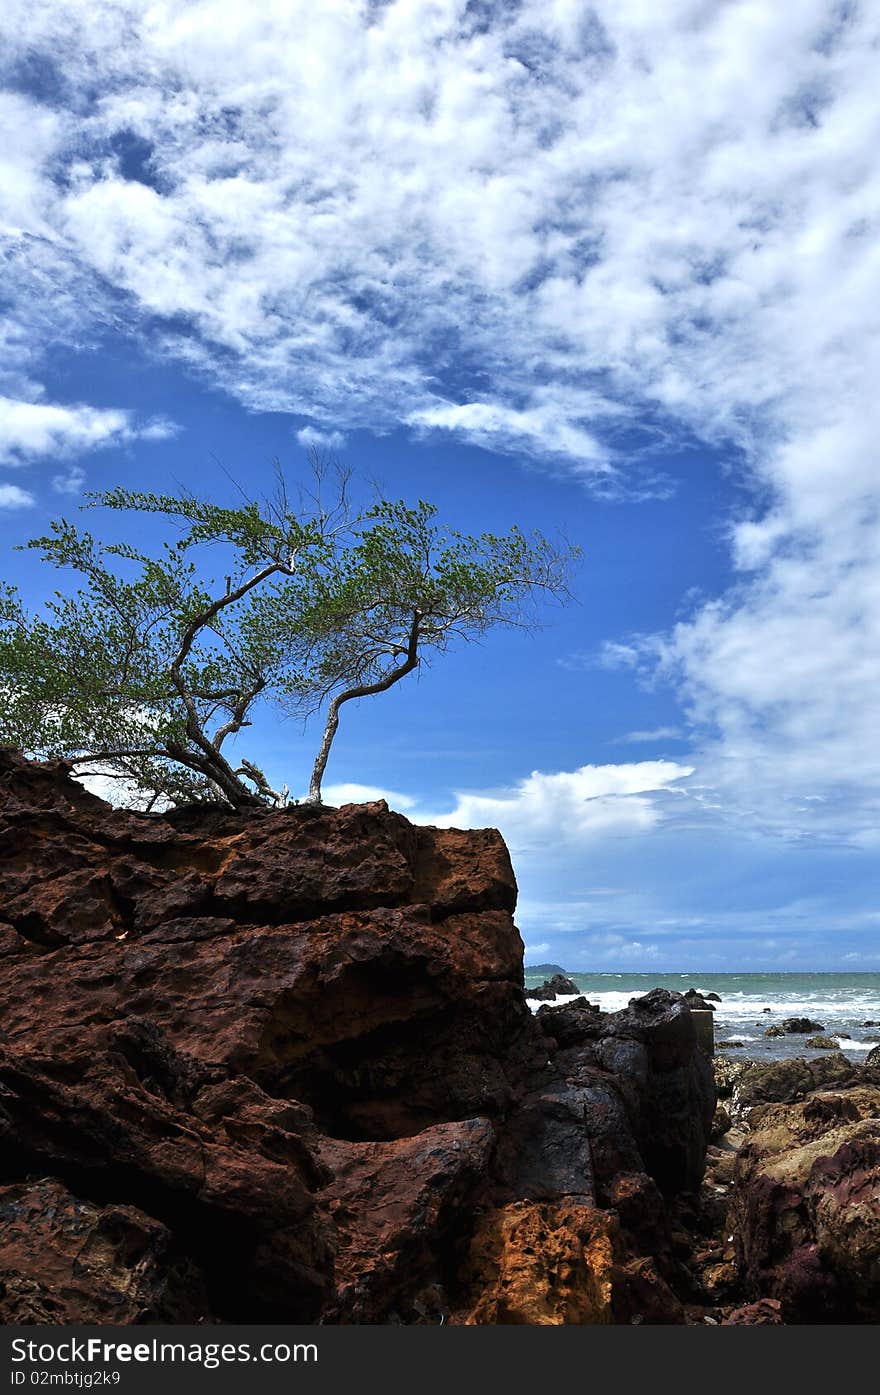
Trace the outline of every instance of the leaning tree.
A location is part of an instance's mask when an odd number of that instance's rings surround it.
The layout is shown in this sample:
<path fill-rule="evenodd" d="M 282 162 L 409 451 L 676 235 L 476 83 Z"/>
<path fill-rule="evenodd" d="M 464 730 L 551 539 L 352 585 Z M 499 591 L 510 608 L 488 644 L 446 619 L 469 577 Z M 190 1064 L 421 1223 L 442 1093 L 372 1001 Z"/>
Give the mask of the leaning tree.
<path fill-rule="evenodd" d="M 160 516 L 177 524 L 176 537 L 150 552 L 126 542 L 103 543 L 66 520 L 52 524 L 50 535 L 30 541 L 46 562 L 79 576 L 75 589 L 56 591 L 40 610 L 30 614 L 12 586 L 0 591 L 0 741 L 38 758 L 64 757 L 81 773 L 98 770 L 129 782 L 153 801 L 217 800 L 237 806 L 286 802 L 287 788 L 275 790 L 261 768 L 239 753 L 240 734 L 266 699 L 300 715 L 326 714 L 307 798 L 320 803 L 322 781 L 344 703 L 384 692 L 457 640 L 473 640 L 497 625 L 535 626 L 541 598 L 564 599 L 575 549 L 514 528 L 504 535 L 467 536 L 442 527 L 431 504 L 381 501 L 356 513 L 349 504 L 346 475 L 338 474 L 326 504 L 326 472 L 318 470 L 319 487 L 292 506 L 282 482 L 274 498 L 227 508 L 186 494 L 175 497 L 121 489 L 90 496 L 90 506 Z"/>

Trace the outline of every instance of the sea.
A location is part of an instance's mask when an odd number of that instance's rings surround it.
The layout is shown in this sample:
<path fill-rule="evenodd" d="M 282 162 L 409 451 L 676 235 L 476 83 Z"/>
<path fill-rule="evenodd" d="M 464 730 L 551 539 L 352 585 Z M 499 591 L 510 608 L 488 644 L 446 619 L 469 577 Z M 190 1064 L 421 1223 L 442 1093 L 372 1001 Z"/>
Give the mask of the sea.
<path fill-rule="evenodd" d="M 855 1062 L 880 1043 L 880 973 L 785 973 L 745 973 L 687 974 L 631 973 L 566 974 L 589 1000 L 610 1013 L 626 1007 L 629 1001 L 657 986 L 685 993 L 690 987 L 704 993 L 715 992 L 720 998 L 714 1016 L 716 1048 L 721 1046 L 731 1058 L 744 1057 L 755 1059 L 815 1058 L 823 1054 L 822 1048 L 807 1048 L 805 1035 L 765 1038 L 764 1033 L 769 1026 L 794 1016 L 807 1017 L 822 1025 L 825 1035 L 847 1034 L 850 1039 L 839 1038 L 841 1051 Z M 550 974 L 526 972 L 526 987 L 539 986 Z M 556 1003 L 571 1001 L 571 997 L 558 997 Z M 542 1004 L 529 1000 L 534 1012 Z M 738 1041 L 742 1046 L 727 1045 Z"/>

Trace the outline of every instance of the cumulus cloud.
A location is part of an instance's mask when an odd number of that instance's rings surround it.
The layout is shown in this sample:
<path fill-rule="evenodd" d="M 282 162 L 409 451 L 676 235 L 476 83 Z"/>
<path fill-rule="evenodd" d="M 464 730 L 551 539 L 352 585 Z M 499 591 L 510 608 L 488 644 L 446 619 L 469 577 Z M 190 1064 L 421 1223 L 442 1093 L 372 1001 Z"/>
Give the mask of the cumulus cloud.
<path fill-rule="evenodd" d="M 880 175 L 877 166 L 877 7 L 811 0 L 798 3 L 602 0 L 589 7 L 560 0 L 473 6 L 450 0 L 344 6 L 138 3 L 129 0 L 61 0 L 48 7 L 7 0 L 3 19 L 9 114 L 24 135 L 0 172 L 10 311 L 0 344 L 4 363 L 35 366 L 46 338 L 78 344 L 95 324 L 123 324 L 257 409 L 289 411 L 347 429 L 437 431 L 570 470 L 599 492 L 652 493 L 627 434 L 635 428 L 714 444 L 752 493 L 729 533 L 740 582 L 646 649 L 620 638 L 605 657 L 637 667 L 658 652 L 701 734 L 700 775 L 717 793 L 704 799 L 791 836 L 871 839 L 880 801 L 877 693 L 880 614 L 877 465 Z M 113 414 L 23 404 L 3 449 L 13 462 L 31 449 L 110 439 Z M 26 93 L 24 71 L 45 73 L 42 88 Z"/>
<path fill-rule="evenodd" d="M 552 843 L 588 844 L 591 838 L 613 834 L 626 834 L 650 829 L 663 818 L 663 800 L 678 792 L 677 783 L 694 773 L 692 768 L 664 760 L 614 765 L 586 765 L 574 771 L 547 773 L 535 771 L 511 788 L 495 792 L 458 792 L 454 809 L 442 814 L 418 814 L 418 821 L 445 827 L 474 827 L 493 826 L 500 829 L 513 853 L 525 853 Z"/>
<path fill-rule="evenodd" d="M 164 439 L 173 429 L 169 422 L 157 421 L 136 424 L 128 411 L 114 409 L 100 409 L 85 404 L 61 405 L 40 400 L 18 400 L 0 394 L 0 464 L 18 466 L 40 458 L 60 459 L 126 443 L 137 438 Z M 70 489 L 53 481 L 54 488 Z M 70 479 L 75 476 L 69 474 L 55 479 Z"/>
<path fill-rule="evenodd" d="M 35 499 L 32 493 L 14 484 L 0 483 L 0 509 L 13 510 L 29 507 L 35 505 Z"/>
<path fill-rule="evenodd" d="M 384 800 L 393 808 L 401 811 L 412 809 L 417 801 L 410 795 L 383 787 L 353 782 L 342 782 L 323 786 L 322 792 L 325 803 L 338 806 L 348 803 L 367 802 Z"/>
<path fill-rule="evenodd" d="M 340 449 L 345 443 L 345 436 L 337 430 L 324 431 L 311 425 L 307 425 L 296 432 L 297 441 L 306 449 L 312 448 L 316 449 L 327 448 L 334 450 Z"/>

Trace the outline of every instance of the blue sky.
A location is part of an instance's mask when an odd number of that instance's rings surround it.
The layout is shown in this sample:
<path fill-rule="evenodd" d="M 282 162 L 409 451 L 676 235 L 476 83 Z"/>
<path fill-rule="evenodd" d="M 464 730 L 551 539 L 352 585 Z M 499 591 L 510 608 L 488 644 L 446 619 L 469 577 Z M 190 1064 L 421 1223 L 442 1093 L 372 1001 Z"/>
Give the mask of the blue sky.
<path fill-rule="evenodd" d="M 880 729 L 880 477 L 877 466 L 880 175 L 876 7 L 861 3 L 680 0 L 352 3 L 154 3 L 7 0 L 0 24 L 0 230 L 4 251 L 0 337 L 0 549 L 27 598 L 37 601 L 49 584 L 34 556 L 11 550 L 94 489 L 118 483 L 231 494 L 223 468 L 254 491 L 269 484 L 274 456 L 295 476 L 308 441 L 322 441 L 393 496 L 430 498 L 458 528 L 502 530 L 515 521 L 566 535 L 585 549 L 571 607 L 549 610 L 539 635 L 496 634 L 345 715 L 328 774 L 331 799 L 382 793 L 416 819 L 502 829 L 514 855 L 527 953 L 577 969 L 880 968 Z M 267 711 L 248 748 L 276 779 L 303 786 L 318 732 Z"/>

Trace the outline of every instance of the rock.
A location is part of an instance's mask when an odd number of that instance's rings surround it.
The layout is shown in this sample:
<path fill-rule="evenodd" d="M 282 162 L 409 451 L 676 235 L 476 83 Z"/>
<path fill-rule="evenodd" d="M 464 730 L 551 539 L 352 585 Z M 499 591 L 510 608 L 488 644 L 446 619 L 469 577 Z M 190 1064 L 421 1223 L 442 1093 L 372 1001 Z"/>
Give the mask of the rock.
<path fill-rule="evenodd" d="M 599 1043 L 582 1053 L 582 1063 L 591 1060 L 615 1077 L 629 1115 L 645 1169 L 667 1196 L 697 1187 L 702 1177 L 706 1147 L 715 1106 L 715 1094 L 712 1058 L 700 1051 L 693 1015 L 680 995 L 656 988 L 643 997 L 631 1001 L 627 1009 L 606 1016 Z"/>
<path fill-rule="evenodd" d="M 702 1010 L 716 1011 L 713 1001 L 710 1001 L 710 997 L 714 997 L 715 1001 L 720 1001 L 716 995 L 703 995 L 693 988 L 689 988 L 683 995 L 684 999 L 690 1007 Z"/>
<path fill-rule="evenodd" d="M 722 1056 L 716 1056 L 714 1060 L 714 1079 L 718 1098 L 726 1100 L 732 1096 L 735 1088 L 753 1063 L 747 1060 L 732 1061 L 726 1059 Z"/>
<path fill-rule="evenodd" d="M 762 1013 L 769 1014 L 773 1011 L 770 1007 L 765 1007 L 763 1008 L 762 1009 Z"/>
<path fill-rule="evenodd" d="M 241 812 L 205 806 L 149 815 L 111 809 L 72 781 L 64 764 L 30 764 L 4 749 L 0 756 L 0 1127 L 0 1318 L 15 1323 L 415 1323 L 503 1321 L 685 1321 L 675 1285 L 686 1283 L 671 1243 L 671 1207 L 700 1186 L 715 1103 L 712 1061 L 698 1046 L 694 1015 L 682 995 L 656 990 L 613 1015 L 582 999 L 532 1014 L 523 997 L 522 943 L 512 918 L 517 884 L 498 832 L 423 829 L 378 803 Z"/>
<path fill-rule="evenodd" d="M 578 997 L 572 1002 L 556 1005 L 543 1004 L 537 1011 L 536 1018 L 543 1032 L 555 1041 L 558 1046 L 567 1047 L 599 1036 L 602 1028 L 602 1015 L 598 1006 L 590 1004 L 585 997 Z"/>
<path fill-rule="evenodd" d="M 761 1325 L 781 1325 L 783 1321 L 781 1313 L 782 1305 L 778 1300 L 765 1298 L 749 1304 L 736 1308 L 723 1320 L 723 1325 L 740 1325 L 744 1326 Z"/>
<path fill-rule="evenodd" d="M 719 1050 L 741 1049 L 746 1045 L 742 1040 L 734 1039 L 720 1041 L 716 1045 L 716 1049 Z"/>
<path fill-rule="evenodd" d="M 857 1083 L 846 1089 L 819 1090 L 797 1103 L 767 1104 L 750 1115 L 751 1133 L 739 1154 L 730 1207 L 730 1230 L 736 1236 L 737 1263 L 744 1282 L 754 1295 L 778 1300 L 785 1321 L 809 1322 L 876 1321 L 880 1315 L 880 1087 Z"/>
<path fill-rule="evenodd" d="M 173 1236 L 166 1226 L 133 1206 L 115 1203 L 102 1206 L 75 1196 L 57 1180 L 43 1178 L 0 1187 L 0 1321 L 7 1325 L 63 1325 L 81 1323 L 199 1323 L 209 1311 L 206 1276 L 186 1258 L 174 1255 Z"/>
<path fill-rule="evenodd" d="M 814 1090 L 826 1086 L 843 1084 L 856 1080 L 858 1069 L 839 1051 L 825 1057 L 808 1060 L 802 1057 L 776 1061 L 750 1062 L 734 1086 L 733 1094 L 735 1109 L 739 1111 L 767 1102 L 794 1102 Z"/>
<path fill-rule="evenodd" d="M 472 1201 L 475 1185 L 486 1172 L 495 1133 L 486 1119 L 440 1124 L 413 1137 L 380 1143 L 348 1143 L 338 1140 L 322 1140 L 318 1151 L 333 1180 L 320 1194 L 321 1209 L 334 1221 L 339 1251 L 335 1267 L 335 1299 L 322 1316 L 325 1322 L 366 1323 L 401 1321 L 408 1323 L 437 1322 L 450 1310 L 445 1290 L 446 1275 L 438 1251 L 438 1239 L 465 1227 L 462 1213 Z"/>
<path fill-rule="evenodd" d="M 710 1136 L 712 1142 L 716 1142 L 725 1136 L 730 1130 L 732 1126 L 732 1122 L 729 1112 L 721 1105 L 717 1106 L 713 1117 Z"/>
<path fill-rule="evenodd" d="M 707 1002 L 723 1002 L 722 998 L 717 993 L 709 992 L 702 996 L 704 996 Z"/>
<path fill-rule="evenodd" d="M 579 991 L 576 985 L 566 976 L 556 973 L 549 981 L 545 981 L 540 987 L 525 990 L 525 996 L 530 999 L 548 1001 L 560 996 L 578 995 Z"/>
<path fill-rule="evenodd" d="M 873 1033 L 869 1033 L 861 1039 L 865 1042 L 880 1042 L 880 1034 Z"/>
<path fill-rule="evenodd" d="M 820 1034 L 809 1038 L 806 1042 L 806 1046 L 816 1049 L 833 1050 L 837 1050 L 839 1046 L 838 1040 L 829 1036 Z"/>
<path fill-rule="evenodd" d="M 861 1025 L 863 1027 L 871 1027 L 880 1026 L 880 1021 L 869 1019 L 862 1022 Z"/>
<path fill-rule="evenodd" d="M 776 1038 L 786 1035 L 786 1028 L 779 1024 L 774 1024 L 767 1028 L 763 1034 L 765 1038 Z"/>
<path fill-rule="evenodd" d="M 638 1321 L 679 1324 L 684 1321 L 682 1306 L 649 1259 L 634 1261 L 626 1257 L 615 1220 L 609 1213 L 586 1206 L 518 1202 L 488 1216 L 476 1232 L 468 1262 L 467 1281 L 481 1295 L 474 1307 L 455 1318 L 464 1324 L 601 1325 Z"/>
<path fill-rule="evenodd" d="M 813 1021 L 806 1017 L 791 1017 L 784 1020 L 781 1025 L 786 1034 L 822 1033 L 825 1029 L 823 1025 Z"/>

